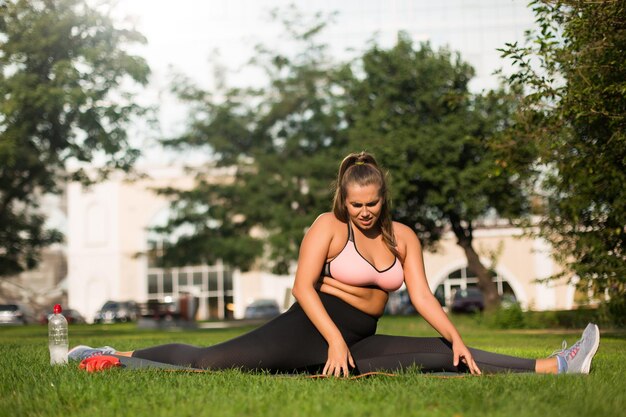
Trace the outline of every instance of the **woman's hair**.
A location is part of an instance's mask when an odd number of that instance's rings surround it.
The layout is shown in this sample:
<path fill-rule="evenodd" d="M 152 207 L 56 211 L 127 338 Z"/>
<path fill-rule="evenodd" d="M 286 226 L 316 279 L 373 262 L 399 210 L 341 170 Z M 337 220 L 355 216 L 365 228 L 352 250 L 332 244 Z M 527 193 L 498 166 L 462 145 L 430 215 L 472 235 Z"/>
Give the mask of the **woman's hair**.
<path fill-rule="evenodd" d="M 347 223 L 349 220 L 348 212 L 345 203 L 347 196 L 347 187 L 351 184 L 357 184 L 361 186 L 365 186 L 373 184 L 379 187 L 379 195 L 383 201 L 378 223 L 381 229 L 384 241 L 394 255 L 398 257 L 389 206 L 390 202 L 388 194 L 386 175 L 378 165 L 373 155 L 364 152 L 350 154 L 344 158 L 340 165 L 337 178 L 333 203 L 333 213 L 338 219 Z"/>

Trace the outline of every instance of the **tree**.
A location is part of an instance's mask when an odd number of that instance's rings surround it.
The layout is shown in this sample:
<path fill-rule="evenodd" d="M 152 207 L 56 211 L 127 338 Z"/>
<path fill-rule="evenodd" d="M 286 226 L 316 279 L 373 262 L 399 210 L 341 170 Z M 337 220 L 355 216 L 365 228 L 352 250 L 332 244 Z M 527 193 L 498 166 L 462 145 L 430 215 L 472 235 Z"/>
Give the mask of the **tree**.
<path fill-rule="evenodd" d="M 260 48 L 254 63 L 265 70 L 269 81 L 267 86 L 259 89 L 230 89 L 212 94 L 181 82 L 176 91 L 193 105 L 192 122 L 186 134 L 164 143 L 178 148 L 205 148 L 216 156 L 215 165 L 234 168 L 234 181 L 224 184 L 209 184 L 205 172 L 198 172 L 198 186 L 188 191 L 169 189 L 162 191 L 173 198 L 174 215 L 161 231 L 170 232 L 178 227 L 191 226 L 187 235 L 177 236 L 163 256 L 163 265 L 184 264 L 221 259 L 245 269 L 250 267 L 259 255 L 263 255 L 275 271 L 286 272 L 297 257 L 297 250 L 306 228 L 318 213 L 329 210 L 331 199 L 330 186 L 334 178 L 336 163 L 350 150 L 372 149 L 393 175 L 396 218 L 417 230 L 427 244 L 435 244 L 448 220 L 467 255 L 470 268 L 478 274 L 490 308 L 500 301 L 490 273 L 472 247 L 474 222 L 494 209 L 504 216 L 514 216 L 524 211 L 524 198 L 516 178 L 494 160 L 485 141 L 488 137 L 505 128 L 511 110 L 509 97 L 500 91 L 473 98 L 466 89 L 473 70 L 459 60 L 453 63 L 448 52 L 435 53 L 427 46 L 416 52 L 406 37 L 401 36 L 396 47 L 387 52 L 374 48 L 363 56 L 363 77 L 356 77 L 349 66 L 334 64 L 327 59 L 324 48 L 313 41 L 325 25 L 293 25 L 294 19 L 285 21 L 291 35 L 301 46 L 292 58 Z"/>
<path fill-rule="evenodd" d="M 341 129 L 341 114 L 336 110 L 337 92 L 333 87 L 333 64 L 326 52 L 326 47 L 317 42 L 317 37 L 326 25 L 327 17 L 318 15 L 307 23 L 293 7 L 280 13 L 286 32 L 283 45 L 293 46 L 293 52 L 284 52 L 259 46 L 250 65 L 264 74 L 266 82 L 261 87 L 239 88 L 224 86 L 211 94 L 179 79 L 174 90 L 192 106 L 191 121 L 186 133 L 180 137 L 164 141 L 165 146 L 177 149 L 201 149 L 212 154 L 215 160 L 208 167 L 231 167 L 232 181 L 220 184 L 211 183 L 205 169 L 197 170 L 198 185 L 189 191 L 166 189 L 161 192 L 173 198 L 173 214 L 168 224 L 159 230 L 166 234 L 178 228 L 186 228 L 188 232 L 170 241 L 162 259 L 163 265 L 178 265 L 221 260 L 246 270 L 261 258 L 267 267 L 279 273 L 287 273 L 296 259 L 299 246 L 306 229 L 318 214 L 331 208 L 330 186 L 335 175 L 335 165 L 344 151 Z"/>
<path fill-rule="evenodd" d="M 626 302 L 626 161 L 626 66 L 626 4 L 621 1 L 588 2 L 580 1 L 532 1 L 532 6 L 540 30 L 527 33 L 526 43 L 509 43 L 502 53 L 516 64 L 517 70 L 508 80 L 511 85 L 524 88 L 526 92 L 513 139 L 496 143 L 504 158 L 521 171 L 531 163 L 542 167 L 541 177 L 537 178 L 540 215 L 539 233 L 554 246 L 556 258 L 580 279 L 579 285 L 586 290 L 591 287 L 596 294 L 608 294 L 615 303 L 622 306 L 622 321 Z M 516 159 L 518 153 L 536 155 L 534 159 Z"/>
<path fill-rule="evenodd" d="M 66 179 L 88 180 L 86 173 L 80 169 L 68 175 L 66 164 L 71 161 L 88 162 L 98 158 L 103 172 L 113 169 L 129 169 L 139 152 L 130 145 L 125 130 L 132 117 L 141 114 L 142 109 L 130 99 L 133 83 L 146 84 L 149 70 L 143 59 L 129 54 L 122 49 L 123 45 L 145 41 L 135 30 L 116 27 L 108 14 L 90 7 L 82 0 L 17 0 L 0 2 L 0 154 L 0 276 L 11 275 L 32 267 L 36 264 L 40 250 L 47 245 L 61 240 L 61 232 L 45 229 L 45 215 L 38 210 L 39 197 L 47 193 L 56 193 Z"/>
<path fill-rule="evenodd" d="M 427 43 L 415 48 L 408 36 L 401 33 L 395 46 L 387 51 L 375 46 L 368 50 L 357 63 L 345 68 L 344 85 L 346 98 L 345 111 L 351 147 L 372 151 L 390 172 L 392 180 L 394 218 L 414 229 L 427 246 L 434 246 L 445 229 L 450 227 L 467 257 L 469 269 L 477 274 L 480 288 L 485 296 L 487 309 L 499 306 L 499 296 L 488 267 L 483 265 L 473 245 L 473 233 L 477 224 L 487 216 L 496 213 L 501 217 L 516 218 L 527 210 L 522 179 L 500 164 L 488 145 L 488 139 L 506 129 L 514 108 L 511 94 L 495 91 L 480 95 L 471 95 L 467 85 L 473 74 L 473 69 L 459 57 L 444 49 L 435 52 Z"/>

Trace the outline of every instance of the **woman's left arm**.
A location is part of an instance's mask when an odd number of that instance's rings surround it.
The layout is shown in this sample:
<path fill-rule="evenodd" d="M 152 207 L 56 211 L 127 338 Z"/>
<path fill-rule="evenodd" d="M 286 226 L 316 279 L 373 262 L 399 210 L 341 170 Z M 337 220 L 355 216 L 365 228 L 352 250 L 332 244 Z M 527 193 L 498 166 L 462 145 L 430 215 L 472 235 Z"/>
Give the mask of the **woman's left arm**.
<path fill-rule="evenodd" d="M 467 366 L 472 374 L 481 374 L 480 370 L 476 364 L 469 350 L 465 345 L 458 331 L 452 323 L 431 291 L 426 278 L 421 245 L 415 233 L 405 225 L 399 225 L 394 230 L 399 243 L 399 248 L 404 254 L 403 268 L 406 286 L 412 303 L 420 315 L 437 331 L 447 340 L 451 342 L 454 356 L 453 363 L 456 367 L 462 360 Z"/>

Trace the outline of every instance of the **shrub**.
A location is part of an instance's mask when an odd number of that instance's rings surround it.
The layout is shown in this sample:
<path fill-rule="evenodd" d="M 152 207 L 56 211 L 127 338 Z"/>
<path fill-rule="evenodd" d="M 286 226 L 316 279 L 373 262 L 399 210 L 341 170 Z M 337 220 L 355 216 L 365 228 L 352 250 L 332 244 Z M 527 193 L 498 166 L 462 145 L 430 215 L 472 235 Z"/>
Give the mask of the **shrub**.
<path fill-rule="evenodd" d="M 501 307 L 494 311 L 489 311 L 481 313 L 477 313 L 475 317 L 477 322 L 492 328 L 499 329 L 518 329 L 526 327 L 525 316 L 519 304 L 516 303 L 505 307 Z"/>

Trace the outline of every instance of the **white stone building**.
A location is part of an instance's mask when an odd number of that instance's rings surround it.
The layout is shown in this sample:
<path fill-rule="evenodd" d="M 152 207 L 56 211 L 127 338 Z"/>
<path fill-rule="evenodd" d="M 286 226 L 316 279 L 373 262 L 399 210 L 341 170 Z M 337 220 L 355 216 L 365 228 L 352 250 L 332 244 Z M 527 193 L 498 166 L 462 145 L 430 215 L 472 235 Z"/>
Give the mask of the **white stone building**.
<path fill-rule="evenodd" d="M 79 310 L 89 321 L 106 300 L 147 302 L 150 298 L 161 301 L 176 300 L 181 292 L 189 293 L 199 298 L 199 319 L 241 318 L 247 305 L 255 299 L 266 298 L 275 299 L 284 310 L 291 304 L 290 290 L 293 276 L 277 276 L 261 271 L 243 273 L 220 265 L 170 270 L 150 268 L 147 254 L 150 238 L 150 227 L 161 224 L 162 212 L 168 208 L 168 201 L 153 191 L 156 187 L 171 186 L 189 187 L 192 179 L 180 169 L 150 169 L 148 178 L 132 182 L 125 181 L 123 177 L 114 178 L 87 189 L 78 184 L 72 184 L 68 190 L 68 221 L 67 242 L 68 274 L 67 283 L 69 307 Z M 558 268 L 550 256 L 550 248 L 541 241 L 524 237 L 519 229 L 494 224 L 489 227 L 479 228 L 474 233 L 475 247 L 484 260 L 496 273 L 496 280 L 500 292 L 513 294 L 523 307 L 539 310 L 572 308 L 574 304 L 574 286 L 537 283 L 536 279 L 544 278 L 556 272 Z M 425 264 L 431 290 L 448 303 L 455 290 L 474 285 L 477 280 L 468 273 L 466 258 L 451 233 L 444 237 L 437 253 L 425 253 Z M 215 170 L 214 181 L 228 180 L 228 170 Z M 496 265 L 490 265 L 491 254 L 498 252 Z"/>

